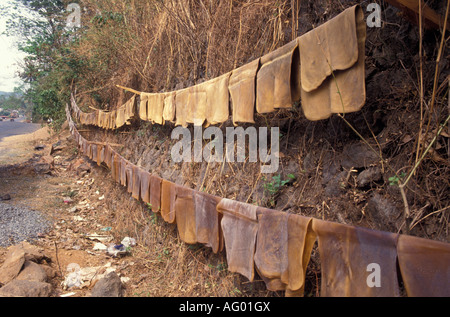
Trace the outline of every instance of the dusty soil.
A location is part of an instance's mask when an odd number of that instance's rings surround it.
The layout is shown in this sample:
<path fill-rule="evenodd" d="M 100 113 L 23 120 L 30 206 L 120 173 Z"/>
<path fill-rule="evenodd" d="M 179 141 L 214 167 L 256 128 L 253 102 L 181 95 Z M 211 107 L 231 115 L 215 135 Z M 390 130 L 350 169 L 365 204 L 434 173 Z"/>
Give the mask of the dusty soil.
<path fill-rule="evenodd" d="M 20 163 L 31 159 L 36 152 L 34 151 L 34 147 L 38 145 L 43 141 L 47 140 L 50 136 L 50 129 L 46 126 L 32 133 L 27 134 L 10 136 L 0 139 L 0 165 L 12 165 Z"/>

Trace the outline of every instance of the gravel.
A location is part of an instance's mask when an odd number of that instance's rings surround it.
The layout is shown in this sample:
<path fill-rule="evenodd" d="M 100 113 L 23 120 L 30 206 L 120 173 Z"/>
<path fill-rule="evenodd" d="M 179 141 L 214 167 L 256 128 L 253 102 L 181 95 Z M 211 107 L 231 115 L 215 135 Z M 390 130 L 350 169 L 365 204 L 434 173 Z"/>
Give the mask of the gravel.
<path fill-rule="evenodd" d="M 38 235 L 46 232 L 51 227 L 52 223 L 41 213 L 37 211 L 29 209 L 25 207 L 9 205 L 10 204 L 0 203 L 0 247 L 7 247 L 21 242 L 26 240 L 30 242 L 38 238 Z"/>

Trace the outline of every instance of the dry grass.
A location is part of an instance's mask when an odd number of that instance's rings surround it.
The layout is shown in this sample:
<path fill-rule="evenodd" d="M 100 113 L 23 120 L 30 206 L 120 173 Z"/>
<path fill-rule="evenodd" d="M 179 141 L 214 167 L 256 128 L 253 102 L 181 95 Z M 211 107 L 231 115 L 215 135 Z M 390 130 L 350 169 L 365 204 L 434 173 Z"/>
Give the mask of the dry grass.
<path fill-rule="evenodd" d="M 213 78 L 227 72 L 284 44 L 292 38 L 296 28 L 291 26 L 293 13 L 297 14 L 298 1 L 270 1 L 266 0 L 246 1 L 207 0 L 195 1 L 176 0 L 166 1 L 154 1 L 135 0 L 130 2 L 115 0 L 84 0 L 82 5 L 88 9 L 83 16 L 83 25 L 90 26 L 83 34 L 79 44 L 73 47 L 74 53 L 84 60 L 92 61 L 93 65 L 76 84 L 79 92 L 85 96 L 85 103 L 93 105 L 100 100 L 103 105 L 111 107 L 123 103 L 127 96 L 114 85 L 121 85 L 143 91 L 153 92 L 174 90 L 177 85 L 190 86 L 200 80 Z"/>

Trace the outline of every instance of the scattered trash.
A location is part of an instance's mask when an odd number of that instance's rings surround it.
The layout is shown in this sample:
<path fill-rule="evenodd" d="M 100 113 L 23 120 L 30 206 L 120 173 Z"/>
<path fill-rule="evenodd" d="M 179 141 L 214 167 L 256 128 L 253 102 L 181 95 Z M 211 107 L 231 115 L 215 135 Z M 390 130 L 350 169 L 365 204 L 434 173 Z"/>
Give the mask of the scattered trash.
<path fill-rule="evenodd" d="M 68 289 L 74 287 L 80 287 L 82 283 L 81 280 L 81 267 L 76 263 L 70 263 L 67 267 L 67 271 L 69 272 L 66 277 L 63 283 L 63 285 L 64 289 Z"/>
<path fill-rule="evenodd" d="M 102 228 L 101 231 L 111 231 L 112 229 L 112 227 L 104 227 L 106 228 Z"/>
<path fill-rule="evenodd" d="M 93 233 L 95 234 L 91 234 L 84 236 L 88 239 L 93 240 L 97 240 L 101 242 L 109 242 L 113 240 L 113 236 L 107 235 L 100 235 Z"/>
<path fill-rule="evenodd" d="M 65 204 L 69 204 L 73 202 L 73 201 L 74 200 L 69 197 L 64 197 L 63 199 Z"/>
<path fill-rule="evenodd" d="M 104 200 L 105 196 L 104 198 L 104 195 L 103 195 L 97 199 L 102 200 Z"/>
<path fill-rule="evenodd" d="M 70 213 L 74 213 L 78 211 L 78 207 L 74 206 L 76 207 L 69 208 L 67 211 Z"/>
<path fill-rule="evenodd" d="M 60 297 L 69 297 L 77 294 L 74 292 L 70 292 L 65 294 L 60 295 Z"/>
<path fill-rule="evenodd" d="M 136 240 L 134 238 L 126 237 L 121 241 L 121 244 L 125 246 L 126 248 L 131 247 L 136 245 Z"/>
<path fill-rule="evenodd" d="M 107 246 L 101 243 L 96 243 L 93 248 L 94 251 L 105 251 L 109 248 Z"/>
<path fill-rule="evenodd" d="M 126 246 L 125 248 L 123 244 L 118 245 L 112 244 L 108 245 L 107 254 L 113 257 L 122 256 L 126 254 L 127 253 Z"/>
<path fill-rule="evenodd" d="M 116 267 L 112 266 L 111 262 L 109 262 L 103 266 L 82 268 L 76 263 L 72 263 L 68 265 L 67 270 L 69 272 L 66 277 L 62 284 L 62 285 L 65 290 L 73 288 L 79 288 L 88 287 L 94 282 L 102 278 L 106 275 L 111 272 L 116 271 Z"/>
<path fill-rule="evenodd" d="M 107 254 L 113 257 L 122 256 L 129 252 L 130 248 L 136 245 L 136 241 L 134 238 L 126 237 L 121 241 L 121 244 L 115 245 L 116 244 L 111 244 L 109 245 L 107 250 Z"/>

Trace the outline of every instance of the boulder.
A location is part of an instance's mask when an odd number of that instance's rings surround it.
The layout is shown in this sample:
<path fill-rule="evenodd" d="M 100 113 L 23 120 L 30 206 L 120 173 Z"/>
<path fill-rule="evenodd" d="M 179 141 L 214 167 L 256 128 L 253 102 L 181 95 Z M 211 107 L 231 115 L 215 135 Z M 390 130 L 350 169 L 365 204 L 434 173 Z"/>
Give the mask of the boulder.
<path fill-rule="evenodd" d="M 122 297 L 122 284 L 120 278 L 115 271 L 109 273 L 104 277 L 97 281 L 91 292 L 91 297 Z"/>
<path fill-rule="evenodd" d="M 53 291 L 51 284 L 43 282 L 24 280 L 19 280 L 15 279 L 4 286 L 0 290 L 0 297 L 49 297 Z"/>
<path fill-rule="evenodd" d="M 34 171 L 38 174 L 46 174 L 50 172 L 53 169 L 54 161 L 53 157 L 49 155 L 45 155 L 47 156 L 42 156 L 38 162 L 33 165 L 33 167 Z"/>
<path fill-rule="evenodd" d="M 16 276 L 15 280 L 25 280 L 42 282 L 46 282 L 47 280 L 47 275 L 45 270 L 38 264 L 34 262 L 30 261 L 25 261 L 25 263 L 21 271 L 17 277 Z"/>
<path fill-rule="evenodd" d="M 14 246 L 9 249 L 4 262 L 0 268 L 0 284 L 6 284 L 13 280 L 20 272 L 25 262 L 25 253 L 23 249 Z"/>

